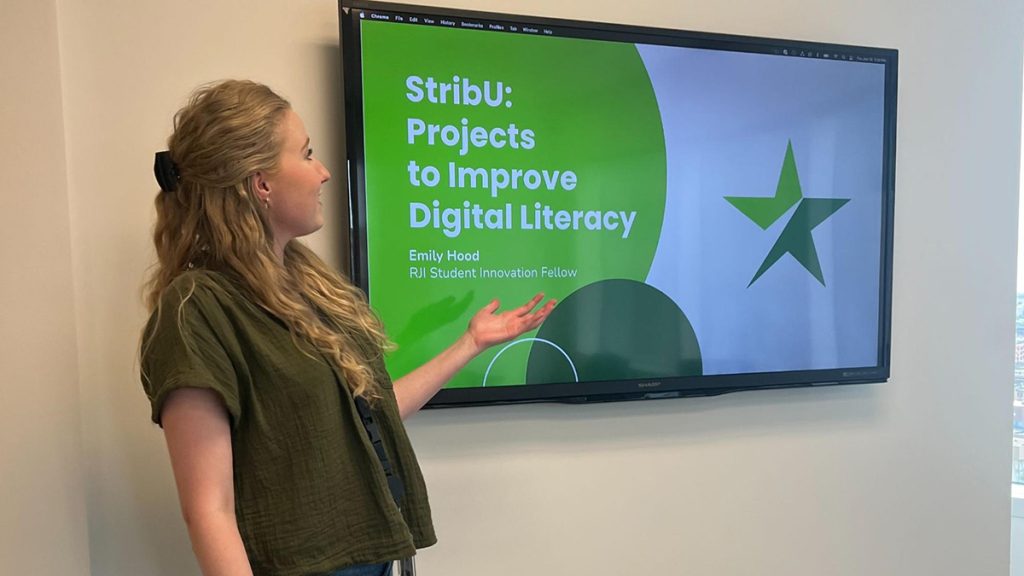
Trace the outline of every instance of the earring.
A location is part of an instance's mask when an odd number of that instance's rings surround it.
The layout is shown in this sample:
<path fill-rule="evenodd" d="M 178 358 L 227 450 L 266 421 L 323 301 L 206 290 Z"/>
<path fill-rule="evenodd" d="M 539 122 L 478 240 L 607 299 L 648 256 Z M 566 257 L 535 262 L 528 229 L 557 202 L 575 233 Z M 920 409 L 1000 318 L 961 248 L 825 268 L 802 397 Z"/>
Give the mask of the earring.
<path fill-rule="evenodd" d="M 270 204 L 269 195 L 262 199 L 263 205 L 265 210 L 269 210 L 270 206 Z"/>

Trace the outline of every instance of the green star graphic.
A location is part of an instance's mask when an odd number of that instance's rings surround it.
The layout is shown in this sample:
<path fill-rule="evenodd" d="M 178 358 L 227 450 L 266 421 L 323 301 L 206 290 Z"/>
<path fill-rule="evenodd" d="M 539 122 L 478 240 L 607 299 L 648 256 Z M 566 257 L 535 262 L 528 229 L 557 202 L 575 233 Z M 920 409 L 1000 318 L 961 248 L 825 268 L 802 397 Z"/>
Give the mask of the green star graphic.
<path fill-rule="evenodd" d="M 787 143 L 787 149 L 774 197 L 749 197 L 727 196 L 726 200 L 763 229 L 767 229 L 796 204 L 796 210 L 750 282 L 748 288 L 788 252 L 824 286 L 825 282 L 811 232 L 815 228 L 847 203 L 850 199 L 803 198 L 791 142 Z"/>

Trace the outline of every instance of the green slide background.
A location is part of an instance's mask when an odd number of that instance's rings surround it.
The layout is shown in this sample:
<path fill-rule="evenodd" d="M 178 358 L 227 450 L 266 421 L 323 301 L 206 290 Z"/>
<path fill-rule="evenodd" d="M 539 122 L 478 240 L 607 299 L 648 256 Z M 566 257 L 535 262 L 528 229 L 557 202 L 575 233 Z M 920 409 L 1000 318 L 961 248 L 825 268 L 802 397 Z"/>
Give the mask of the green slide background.
<path fill-rule="evenodd" d="M 398 378 L 450 345 L 463 332 L 474 312 L 496 297 L 504 307 L 519 305 L 539 290 L 558 300 L 589 284 L 607 279 L 645 280 L 650 267 L 662 226 L 666 183 L 665 148 L 660 116 L 649 77 L 634 46 L 597 41 L 364 21 L 362 26 L 367 238 L 370 299 L 399 348 L 388 359 L 389 370 Z M 409 262 L 409 250 L 481 251 L 481 263 L 465 264 L 487 268 L 556 267 L 579 270 L 575 278 L 494 280 L 412 279 L 408 268 L 433 264 Z M 406 133 L 408 118 L 419 118 L 428 123 L 457 125 L 466 117 L 470 126 L 507 127 L 509 123 L 535 132 L 534 150 L 473 148 L 463 157 L 457 147 L 427 146 L 424 136 L 409 146 Z M 575 190 L 505 190 L 493 199 L 487 189 L 450 189 L 443 186 L 449 161 L 468 167 L 573 170 L 579 178 Z M 440 228 L 409 228 L 409 202 L 429 204 L 436 199 L 444 207 L 460 207 L 466 199 L 487 209 L 514 204 L 512 230 L 464 229 L 458 238 L 448 238 Z M 621 231 L 519 230 L 519 205 L 539 202 L 555 209 L 638 211 L 629 239 L 621 239 Z M 406 79 L 410 74 L 447 83 L 457 74 L 482 87 L 485 80 L 511 85 L 512 108 L 410 102 L 406 97 Z M 488 376 L 487 386 L 524 383 L 530 346 L 523 344 L 504 352 Z M 478 386 L 498 347 L 479 356 L 450 383 L 449 387 Z M 413 187 L 406 168 L 410 160 L 440 168 L 443 180 L 437 188 Z"/>

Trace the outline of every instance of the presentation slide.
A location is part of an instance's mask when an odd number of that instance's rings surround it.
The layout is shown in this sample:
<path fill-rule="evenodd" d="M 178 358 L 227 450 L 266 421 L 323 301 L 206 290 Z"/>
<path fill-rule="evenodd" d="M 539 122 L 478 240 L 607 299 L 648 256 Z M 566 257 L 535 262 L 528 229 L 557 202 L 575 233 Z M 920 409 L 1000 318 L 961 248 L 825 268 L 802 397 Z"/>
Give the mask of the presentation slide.
<path fill-rule="evenodd" d="M 460 337 L 474 313 L 495 298 L 506 308 L 521 304 L 540 290 L 560 303 L 539 330 L 485 352 L 457 376 L 448 387 L 476 387 L 866 367 L 878 364 L 883 185 L 884 68 L 883 64 L 441 27 L 366 20 L 361 25 L 367 275 L 370 300 L 398 347 L 387 360 L 396 379 L 426 361 Z"/>

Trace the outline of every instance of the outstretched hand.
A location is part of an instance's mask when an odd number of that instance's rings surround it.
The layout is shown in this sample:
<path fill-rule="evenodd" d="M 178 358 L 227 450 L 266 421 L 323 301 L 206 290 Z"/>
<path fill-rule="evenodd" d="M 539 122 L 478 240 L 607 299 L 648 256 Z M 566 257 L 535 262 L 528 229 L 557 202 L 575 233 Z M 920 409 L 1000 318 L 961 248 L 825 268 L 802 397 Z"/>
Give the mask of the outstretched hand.
<path fill-rule="evenodd" d="M 500 305 L 498 300 L 494 300 L 475 314 L 469 324 L 468 333 L 480 352 L 491 346 L 514 339 L 522 334 L 535 329 L 546 319 L 555 305 L 555 300 L 550 300 L 538 309 L 533 310 L 544 298 L 543 293 L 538 293 L 528 302 L 514 309 L 496 313 Z"/>

